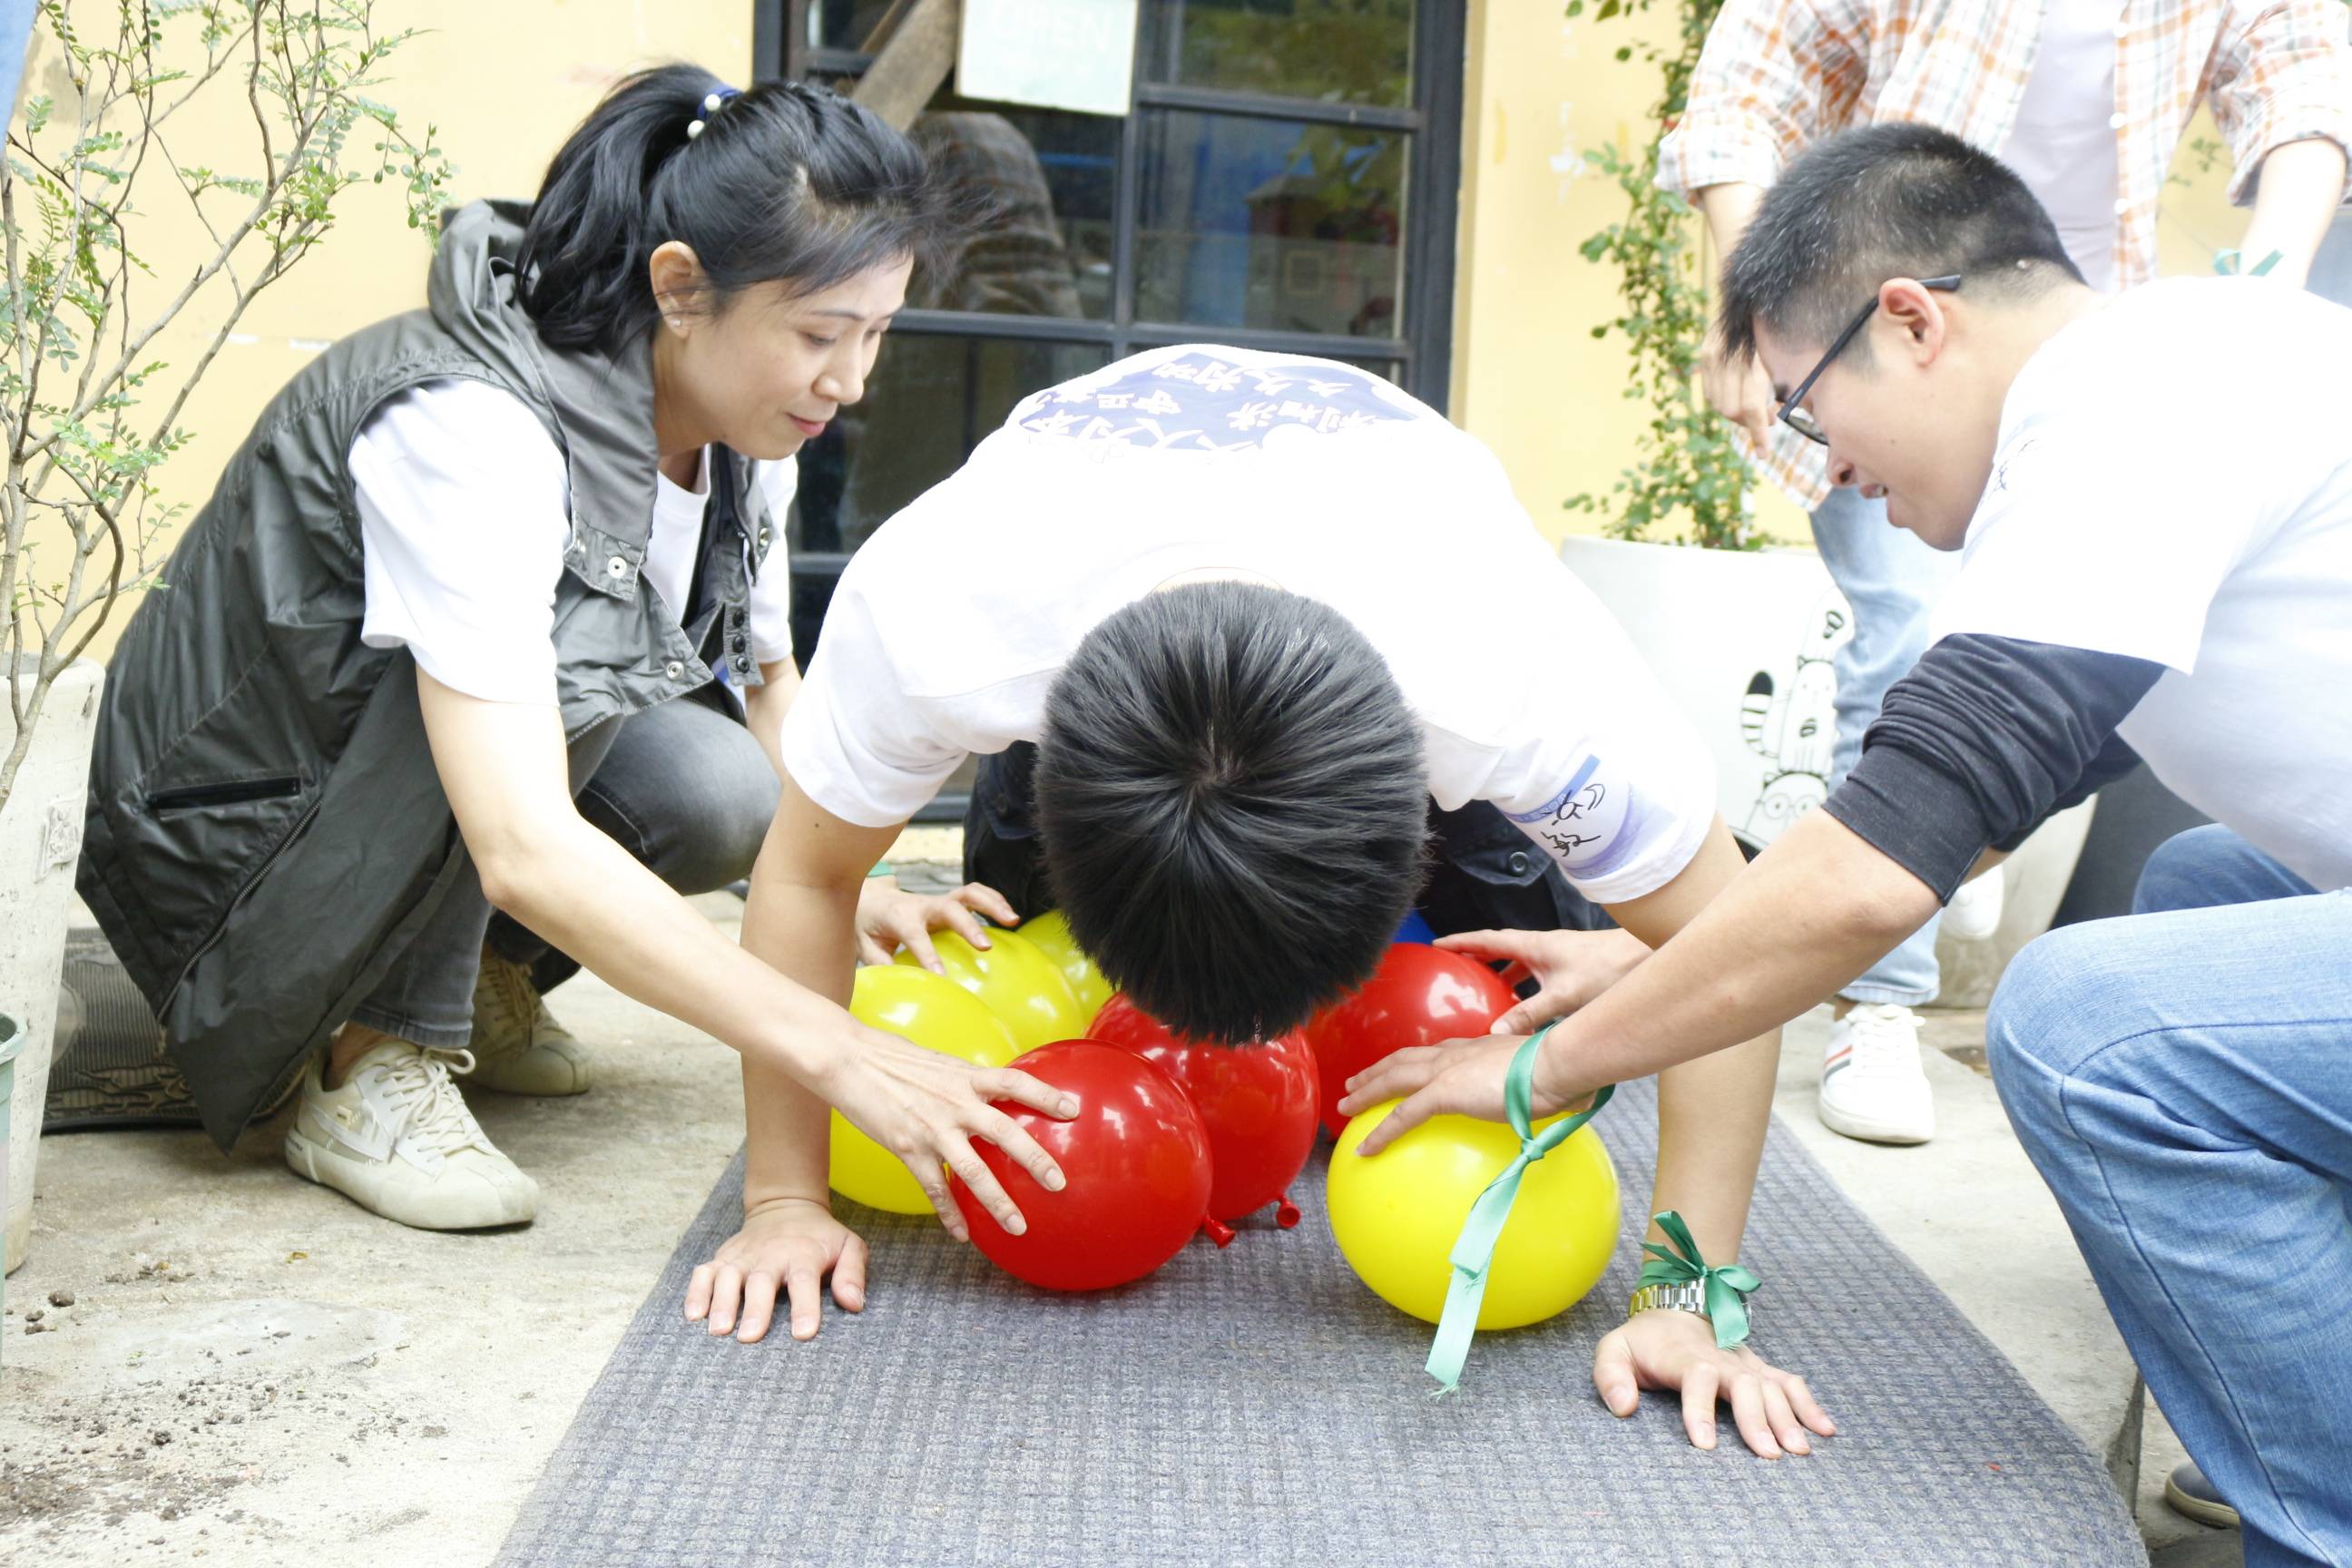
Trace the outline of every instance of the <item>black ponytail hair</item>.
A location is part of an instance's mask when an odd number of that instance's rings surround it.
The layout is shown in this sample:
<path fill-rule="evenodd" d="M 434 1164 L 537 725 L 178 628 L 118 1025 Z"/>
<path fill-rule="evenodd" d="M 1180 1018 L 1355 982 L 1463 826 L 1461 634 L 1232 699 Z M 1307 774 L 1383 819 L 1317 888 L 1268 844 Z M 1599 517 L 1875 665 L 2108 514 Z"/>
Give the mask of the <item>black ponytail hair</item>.
<path fill-rule="evenodd" d="M 660 313 L 648 279 L 649 257 L 661 244 L 676 239 L 693 248 L 716 303 L 759 281 L 785 280 L 799 293 L 817 291 L 900 258 L 932 263 L 961 221 L 944 186 L 909 141 L 866 110 L 829 90 L 792 82 L 761 83 L 706 110 L 707 96 L 728 89 L 706 69 L 679 63 L 637 72 L 617 84 L 578 127 L 551 163 L 529 221 L 520 257 L 520 300 L 544 342 L 554 347 L 617 353 L 653 329 Z"/>

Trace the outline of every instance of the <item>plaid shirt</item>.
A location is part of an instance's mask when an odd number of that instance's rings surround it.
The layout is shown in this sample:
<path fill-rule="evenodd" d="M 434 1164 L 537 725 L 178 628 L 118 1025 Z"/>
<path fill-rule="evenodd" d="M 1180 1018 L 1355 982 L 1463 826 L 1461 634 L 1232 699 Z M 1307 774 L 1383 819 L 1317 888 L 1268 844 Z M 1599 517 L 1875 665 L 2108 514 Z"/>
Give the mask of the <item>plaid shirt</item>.
<path fill-rule="evenodd" d="M 1662 142 L 1659 183 L 1685 195 L 1727 182 L 1769 186 L 1783 165 L 1813 142 L 1856 124 L 1927 122 L 1996 153 L 2009 138 L 2035 60 L 2042 6 L 1964 0 L 1727 0 L 1707 38 L 1683 117 Z M 2157 266 L 2157 208 L 2178 143 L 2200 100 L 2209 103 L 2235 159 L 2229 199 L 2249 203 L 2262 160 L 2274 146 L 2323 136 L 2352 152 L 2352 42 L 2343 0 L 2118 0 L 2115 89 L 2119 184 L 2115 280 L 2120 289 L 2151 279 Z M 1749 456 L 1809 510 L 1828 496 L 1824 449 L 1776 425 L 1769 450 Z"/>

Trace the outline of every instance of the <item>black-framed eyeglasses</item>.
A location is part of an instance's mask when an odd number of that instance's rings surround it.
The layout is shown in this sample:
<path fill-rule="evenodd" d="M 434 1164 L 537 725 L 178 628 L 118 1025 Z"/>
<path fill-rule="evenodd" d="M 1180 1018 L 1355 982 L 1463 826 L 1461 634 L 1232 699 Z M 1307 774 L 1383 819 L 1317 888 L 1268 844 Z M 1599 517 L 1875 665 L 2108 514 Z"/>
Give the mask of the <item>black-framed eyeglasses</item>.
<path fill-rule="evenodd" d="M 1870 303 L 1842 331 L 1810 373 L 1780 405 L 1779 418 L 1801 435 L 1816 444 L 1828 445 L 1829 437 L 1810 412 L 1799 406 L 1819 377 L 1849 344 L 1877 309 L 1877 298 L 1874 294 Z M 1963 279 L 1959 274 L 1918 280 L 1924 289 L 1946 291 L 1958 291 Z"/>

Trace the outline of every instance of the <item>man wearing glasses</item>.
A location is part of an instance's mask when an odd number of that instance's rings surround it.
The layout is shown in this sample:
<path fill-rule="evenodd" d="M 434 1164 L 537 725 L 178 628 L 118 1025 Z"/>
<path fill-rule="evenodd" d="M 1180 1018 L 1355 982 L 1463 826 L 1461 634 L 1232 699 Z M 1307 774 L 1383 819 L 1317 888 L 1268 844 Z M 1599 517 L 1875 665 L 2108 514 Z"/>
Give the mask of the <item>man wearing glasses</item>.
<path fill-rule="evenodd" d="M 2343 145 L 2352 139 L 2352 68 L 2345 6 L 2335 0 L 2049 0 L 2029 5 L 1959 0 L 1727 0 L 1713 26 L 1684 111 L 1662 147 L 1661 179 L 1704 210 L 1719 253 L 1730 255 L 1764 191 L 1804 148 L 1844 128 L 1896 122 L 1935 125 L 2000 157 L 2047 210 L 2077 271 L 2096 290 L 2128 290 L 2156 277 L 2158 206 L 2179 143 L 2200 104 L 2208 106 L 2233 159 L 2230 196 L 2255 207 L 2242 248 L 2250 258 L 2280 253 L 2273 276 L 2300 282 L 2344 191 Z M 1702 363 L 1705 390 L 1770 478 L 1809 511 L 1820 554 L 1853 610 L 1853 635 L 1835 656 L 1837 720 L 1832 787 L 1851 769 L 1885 691 L 1925 650 L 1931 607 L 1948 578 L 1948 562 L 1887 524 L 1884 509 L 1855 488 L 1833 489 L 1819 447 L 1774 425 L 1774 405 L 1761 369 L 1714 339 Z M 1843 1135 L 1887 1142 L 1919 1142 L 1933 1134 L 1933 1104 L 1919 1058 L 1917 1006 L 1937 991 L 1933 921 L 1843 989 L 1825 1057 L 1819 1114 Z M 2000 921 L 1999 872 L 1970 884 L 1942 920 L 1957 934 L 1988 934 Z"/>
<path fill-rule="evenodd" d="M 2176 279 L 2111 299 L 2084 285 L 2039 203 L 2006 166 L 1940 131 L 1885 125 L 1839 134 L 1796 160 L 1766 198 L 1724 274 L 1724 339 L 1761 360 L 1788 422 L 1824 443 L 1832 477 L 1886 503 L 1891 521 L 1962 560 L 1924 658 L 1889 693 L 1850 776 L 1665 946 L 1544 1038 L 1535 1067 L 1536 1113 L 1763 1033 L 1853 980 L 2039 822 L 2138 759 L 2215 822 L 2163 845 L 2143 873 L 2133 915 L 2059 929 L 2026 948 L 2007 973 L 1986 1023 L 1992 1072 L 2021 1139 L 2054 1192 L 2126 1341 L 2190 1454 L 2244 1520 L 2248 1563 L 2352 1563 L 2352 1329 L 2342 1282 L 2352 1278 L 2352 311 L 2269 278 Z M 1433 1113 L 1503 1116 L 1505 1070 L 1520 1040 L 1499 1037 L 1396 1057 L 1353 1079 L 1344 1110 L 1409 1093 L 1366 1153 Z"/>

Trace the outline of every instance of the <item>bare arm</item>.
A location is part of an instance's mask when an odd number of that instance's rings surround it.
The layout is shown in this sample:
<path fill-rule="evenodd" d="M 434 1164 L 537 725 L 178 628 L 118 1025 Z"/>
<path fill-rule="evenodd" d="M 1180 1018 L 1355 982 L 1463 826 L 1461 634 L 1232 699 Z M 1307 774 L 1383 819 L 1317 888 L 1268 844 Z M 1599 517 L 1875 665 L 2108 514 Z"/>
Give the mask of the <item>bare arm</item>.
<path fill-rule="evenodd" d="M 828 1205 L 829 1106 L 792 1077 L 746 1057 L 742 1066 L 747 1137 L 746 1215 L 776 1203 L 795 1200 Z M 831 954 L 816 954 L 801 973 L 787 967 L 789 915 L 761 920 L 761 912 L 793 899 L 755 868 L 742 927 L 742 949 L 820 996 L 845 1008 L 849 1001 L 851 963 L 827 967 Z M 784 660 L 761 665 L 762 683 L 745 692 L 746 722 L 782 782 L 791 787 L 781 752 L 782 724 L 801 682 L 796 664 Z M 822 910 L 833 902 L 818 889 L 813 902 Z M 887 829 L 870 835 L 888 844 Z M 776 837 L 772 822 L 768 842 Z"/>
<path fill-rule="evenodd" d="M 1696 193 L 1696 202 L 1706 218 L 1712 240 L 1720 258 L 1727 258 L 1739 243 L 1763 200 L 1764 189 L 1759 185 L 1740 181 L 1706 186 Z"/>
<path fill-rule="evenodd" d="M 1563 1103 L 1609 1083 L 1657 1071 L 1725 1049 L 1801 1014 L 1850 982 L 1936 912 L 1939 901 L 1927 885 L 1826 813 L 1816 810 L 1801 819 L 1708 908 L 1650 960 L 1548 1037 L 1536 1076 L 1539 1100 Z"/>
<path fill-rule="evenodd" d="M 741 930 L 742 949 L 789 980 L 841 1008 L 848 1005 L 856 962 L 853 917 L 866 871 L 894 842 L 898 828 L 858 829 L 814 807 L 779 764 L 783 794 L 753 870 Z M 829 1105 L 791 1075 L 748 1058 L 743 1064 L 746 1131 L 745 1209 L 747 1216 L 777 1201 L 797 1199 L 822 1205 L 828 1203 Z M 941 1216 L 962 1239 L 961 1217 L 950 1207 Z"/>
<path fill-rule="evenodd" d="M 2275 250 L 2282 258 L 2269 275 L 2302 286 L 2306 282 L 2311 265 L 2341 205 L 2347 176 L 2346 152 L 2332 140 L 2314 138 L 2281 144 L 2263 158 L 2254 209 L 2240 250 L 2246 266 L 2252 268 Z"/>
<path fill-rule="evenodd" d="M 1658 1155 L 1650 1213 L 1678 1209 L 1707 1258 L 1738 1257 L 1769 1121 L 1780 1047 L 1778 1027 L 1768 1026 L 1733 1048 L 1675 1066 L 1660 1075 Z M 1746 862 L 1727 829 L 1718 820 L 1701 849 L 1684 871 L 1655 893 L 1609 909 L 1617 923 L 1655 950 L 1666 944 L 1738 878 Z M 1653 1226 L 1650 1239 L 1664 1240 Z"/>
<path fill-rule="evenodd" d="M 705 1031 L 751 1060 L 802 1082 L 824 1079 L 835 1055 L 850 1047 L 856 1026 L 838 1009 L 735 946 L 622 847 L 579 816 L 571 795 L 564 736 L 557 710 L 484 701 L 455 690 L 419 671 L 421 707 L 436 768 L 488 899 L 634 998 Z"/>
<path fill-rule="evenodd" d="M 761 665 L 762 684 L 745 691 L 746 725 L 761 746 L 780 778 L 785 774 L 781 756 L 781 736 L 784 717 L 800 689 L 800 677 L 797 666 L 788 659 Z"/>
<path fill-rule="evenodd" d="M 1758 446 L 1767 441 L 1777 411 L 1771 397 L 1769 376 L 1755 355 L 1734 360 L 1727 357 L 1714 324 L 1710 323 L 1700 361 L 1702 385 L 1710 405 L 1727 419 L 1742 427 Z M 1764 199 L 1763 188 L 1745 182 L 1710 185 L 1696 193 L 1719 258 L 1728 260 Z"/>

